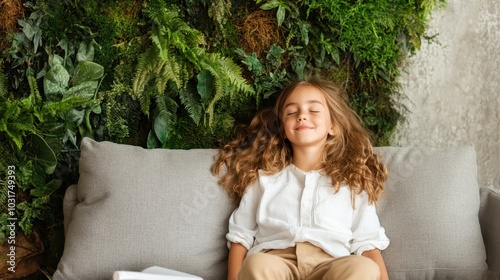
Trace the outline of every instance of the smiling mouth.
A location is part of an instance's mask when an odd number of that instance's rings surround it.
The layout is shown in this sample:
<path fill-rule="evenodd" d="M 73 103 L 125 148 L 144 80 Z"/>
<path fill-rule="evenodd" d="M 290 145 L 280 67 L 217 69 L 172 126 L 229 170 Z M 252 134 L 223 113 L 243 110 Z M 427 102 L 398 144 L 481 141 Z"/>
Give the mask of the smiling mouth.
<path fill-rule="evenodd" d="M 301 125 L 297 127 L 296 126 L 295 130 L 298 131 L 304 130 L 311 129 L 311 127 L 305 125 Z"/>

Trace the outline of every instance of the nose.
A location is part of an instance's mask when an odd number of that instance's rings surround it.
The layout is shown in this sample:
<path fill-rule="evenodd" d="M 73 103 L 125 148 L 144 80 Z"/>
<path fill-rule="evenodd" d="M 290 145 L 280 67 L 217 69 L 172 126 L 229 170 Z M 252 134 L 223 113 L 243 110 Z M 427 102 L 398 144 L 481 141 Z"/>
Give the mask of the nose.
<path fill-rule="evenodd" d="M 307 120 L 306 119 L 306 118 L 304 114 L 300 114 L 299 116 L 298 114 L 297 121 L 298 122 Z"/>

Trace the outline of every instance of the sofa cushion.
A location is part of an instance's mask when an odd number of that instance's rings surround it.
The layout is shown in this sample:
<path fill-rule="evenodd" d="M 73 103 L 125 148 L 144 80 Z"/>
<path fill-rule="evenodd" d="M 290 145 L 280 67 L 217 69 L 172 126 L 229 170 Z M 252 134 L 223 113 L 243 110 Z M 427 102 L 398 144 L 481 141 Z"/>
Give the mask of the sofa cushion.
<path fill-rule="evenodd" d="M 234 207 L 209 170 L 215 150 L 193 150 L 185 151 L 160 149 L 156 150 L 148 150 L 133 146 L 115 144 L 107 142 L 98 143 L 85 137 L 81 143 L 80 176 L 77 188 L 78 203 L 72 213 L 72 217 L 67 229 L 64 252 L 53 279 L 57 280 L 84 279 L 111 279 L 115 270 L 130 270 L 139 271 L 151 266 L 157 265 L 201 276 L 206 280 L 219 280 L 225 278 L 227 257 L 227 250 L 225 236 L 228 218 Z"/>
<path fill-rule="evenodd" d="M 391 243 L 383 253 L 390 279 L 483 279 L 487 272 L 486 255 L 478 217 L 480 199 L 476 175 L 476 155 L 473 146 L 436 149 L 424 148 L 403 148 L 385 147 L 376 149 L 388 167 L 389 172 L 385 195 L 379 202 L 378 212 L 381 223 L 385 228 Z"/>
<path fill-rule="evenodd" d="M 114 270 L 139 270 L 155 265 L 183 271 L 201 276 L 206 280 L 216 280 L 225 279 L 227 257 L 226 236 L 228 218 L 234 206 L 209 172 L 215 150 L 147 150 L 137 147 L 95 141 L 84 138 L 81 145 L 80 178 L 76 190 L 78 202 L 74 210 L 68 209 L 68 216 L 65 249 L 53 279 L 110 279 Z M 376 149 L 390 170 L 385 195 L 378 204 L 380 219 L 392 244 L 383 253 L 391 279 L 481 279 L 487 269 L 485 250 L 478 221 L 479 195 L 476 179 L 475 153 L 473 147 L 432 149 L 382 147 Z"/>

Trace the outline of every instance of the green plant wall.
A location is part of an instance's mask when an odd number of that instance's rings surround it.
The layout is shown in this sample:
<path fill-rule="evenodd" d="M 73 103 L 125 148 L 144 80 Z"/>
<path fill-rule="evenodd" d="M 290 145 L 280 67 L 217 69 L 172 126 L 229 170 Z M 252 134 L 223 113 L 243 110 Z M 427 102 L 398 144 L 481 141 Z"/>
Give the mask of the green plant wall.
<path fill-rule="evenodd" d="M 0 237 L 7 238 L 10 233 L 7 222 L 10 213 L 19 219 L 17 231 L 28 236 L 40 235 L 44 244 L 40 269 L 32 276 L 42 279 L 53 273 L 62 252 L 62 198 L 67 187 L 78 180 L 79 143 L 83 136 L 151 148 L 215 148 L 230 139 L 236 126 L 247 123 L 256 111 L 273 103 L 280 89 L 289 81 L 314 73 L 336 81 L 346 91 L 352 105 L 372 134 L 375 145 L 388 145 L 397 123 L 403 120 L 406 112 L 397 100 L 402 98 L 398 78 L 404 69 L 405 60 L 419 49 L 422 40 L 434 40 L 433 34 L 426 34 L 427 23 L 433 10 L 444 5 L 445 0 L 387 0 L 365 1 L 339 0 L 257 0 L 253 1 L 229 0 L 79 0 L 38 0 L 32 1 L 10 0 L 3 7 L 11 16 L 0 18 L 1 49 L 0 66 L 0 176 L 1 192 Z M 9 165 L 16 167 L 15 208 L 9 213 Z M 12 17 L 17 19 L 16 28 L 12 28 Z"/>

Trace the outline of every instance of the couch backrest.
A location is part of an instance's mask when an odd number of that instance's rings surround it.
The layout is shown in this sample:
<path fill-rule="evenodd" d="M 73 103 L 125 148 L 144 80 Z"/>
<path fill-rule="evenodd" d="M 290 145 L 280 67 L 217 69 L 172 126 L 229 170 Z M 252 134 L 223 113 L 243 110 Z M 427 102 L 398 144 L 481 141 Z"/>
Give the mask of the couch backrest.
<path fill-rule="evenodd" d="M 109 279 L 115 270 L 141 270 L 154 265 L 175 269 L 202 276 L 206 280 L 225 279 L 227 255 L 225 235 L 227 231 L 227 220 L 234 207 L 209 171 L 216 150 L 146 150 L 138 147 L 95 141 L 85 138 L 82 142 L 82 151 L 80 163 L 80 179 L 77 187 L 69 188 L 65 204 L 76 202 L 74 209 L 70 206 L 65 209 L 68 221 L 65 250 L 53 279 Z M 438 149 L 381 147 L 376 149 L 389 168 L 389 178 L 386 187 L 386 194 L 378 203 L 380 221 L 392 243 L 383 253 L 391 279 L 481 279 L 487 270 L 485 250 L 478 219 L 479 195 L 476 179 L 475 151 L 473 147 Z"/>

